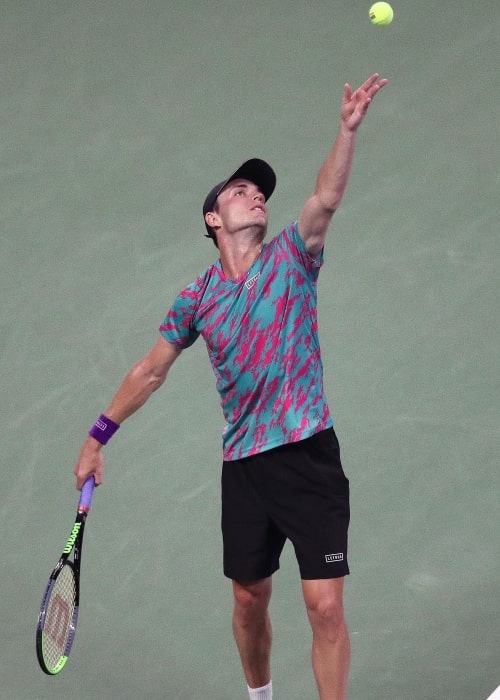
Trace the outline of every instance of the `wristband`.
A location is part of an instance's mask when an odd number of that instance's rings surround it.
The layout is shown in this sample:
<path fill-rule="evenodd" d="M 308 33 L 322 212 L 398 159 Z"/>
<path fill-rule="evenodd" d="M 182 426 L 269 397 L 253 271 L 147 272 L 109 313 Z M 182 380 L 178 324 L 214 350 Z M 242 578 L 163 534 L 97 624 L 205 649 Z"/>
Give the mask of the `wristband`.
<path fill-rule="evenodd" d="M 102 413 L 95 423 L 87 433 L 103 445 L 106 445 L 109 440 L 119 428 L 120 426 Z"/>

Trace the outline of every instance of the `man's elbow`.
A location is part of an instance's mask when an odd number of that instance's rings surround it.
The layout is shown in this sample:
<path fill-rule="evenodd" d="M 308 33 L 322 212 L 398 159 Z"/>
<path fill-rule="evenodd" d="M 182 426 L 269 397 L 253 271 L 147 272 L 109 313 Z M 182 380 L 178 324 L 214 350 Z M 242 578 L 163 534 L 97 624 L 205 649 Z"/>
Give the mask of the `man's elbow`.
<path fill-rule="evenodd" d="M 318 207 L 323 211 L 323 216 L 327 218 L 331 218 L 338 208 L 340 204 L 342 198 L 343 192 L 335 190 L 331 191 L 318 194 Z"/>

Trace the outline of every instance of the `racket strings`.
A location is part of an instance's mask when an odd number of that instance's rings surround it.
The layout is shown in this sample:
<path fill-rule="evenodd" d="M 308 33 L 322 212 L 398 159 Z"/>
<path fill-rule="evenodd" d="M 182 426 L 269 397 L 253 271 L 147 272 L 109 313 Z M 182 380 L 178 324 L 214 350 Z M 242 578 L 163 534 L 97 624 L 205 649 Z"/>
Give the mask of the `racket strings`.
<path fill-rule="evenodd" d="M 45 662 L 49 669 L 54 669 L 62 657 L 66 655 L 66 650 L 74 632 L 74 618 L 76 602 L 76 585 L 75 576 L 72 565 L 67 563 L 62 568 L 54 583 L 47 606 L 43 627 L 42 646 L 42 651 Z"/>

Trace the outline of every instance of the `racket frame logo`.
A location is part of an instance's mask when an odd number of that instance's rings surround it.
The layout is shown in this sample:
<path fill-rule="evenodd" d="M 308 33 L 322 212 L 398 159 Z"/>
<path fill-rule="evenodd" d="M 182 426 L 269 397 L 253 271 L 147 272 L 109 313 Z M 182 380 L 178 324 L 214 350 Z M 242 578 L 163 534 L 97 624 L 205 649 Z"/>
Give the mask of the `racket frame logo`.
<path fill-rule="evenodd" d="M 82 523 L 80 522 L 76 522 L 72 530 L 71 534 L 63 551 L 63 554 L 69 554 L 71 551 L 75 542 L 81 527 Z"/>

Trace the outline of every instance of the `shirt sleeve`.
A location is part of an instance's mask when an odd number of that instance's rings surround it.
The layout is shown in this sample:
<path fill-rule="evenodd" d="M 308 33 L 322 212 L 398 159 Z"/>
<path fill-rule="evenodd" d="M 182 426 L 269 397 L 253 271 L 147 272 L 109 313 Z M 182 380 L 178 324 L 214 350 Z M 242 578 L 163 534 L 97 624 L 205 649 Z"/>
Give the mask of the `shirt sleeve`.
<path fill-rule="evenodd" d="M 160 332 L 166 340 L 179 349 L 185 349 L 191 346 L 195 342 L 199 335 L 194 322 L 195 314 L 199 304 L 199 288 L 197 283 L 193 283 L 182 291 L 176 299 L 159 328 Z"/>
<path fill-rule="evenodd" d="M 317 257 L 312 257 L 308 252 L 305 244 L 299 233 L 297 220 L 285 228 L 281 235 L 282 244 L 295 261 L 302 267 L 310 278 L 315 281 L 318 277 L 320 269 L 324 262 L 324 255 L 323 248 Z"/>

